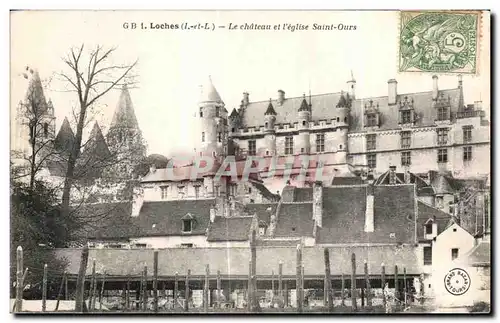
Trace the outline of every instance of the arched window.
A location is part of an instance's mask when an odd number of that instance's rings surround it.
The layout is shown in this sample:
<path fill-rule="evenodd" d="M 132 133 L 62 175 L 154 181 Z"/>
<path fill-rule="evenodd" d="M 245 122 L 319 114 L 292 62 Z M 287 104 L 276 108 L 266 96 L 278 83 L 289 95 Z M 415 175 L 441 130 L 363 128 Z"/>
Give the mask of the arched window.
<path fill-rule="evenodd" d="M 232 132 L 236 132 L 234 131 L 236 130 L 233 126 L 232 131 Z"/>
<path fill-rule="evenodd" d="M 265 126 L 267 129 L 268 126 L 268 122 L 265 122 Z"/>
<path fill-rule="evenodd" d="M 304 127 L 306 125 L 306 121 L 303 121 L 302 124 Z"/>
<path fill-rule="evenodd" d="M 341 143 L 339 146 L 339 149 L 342 149 L 343 147 Z"/>

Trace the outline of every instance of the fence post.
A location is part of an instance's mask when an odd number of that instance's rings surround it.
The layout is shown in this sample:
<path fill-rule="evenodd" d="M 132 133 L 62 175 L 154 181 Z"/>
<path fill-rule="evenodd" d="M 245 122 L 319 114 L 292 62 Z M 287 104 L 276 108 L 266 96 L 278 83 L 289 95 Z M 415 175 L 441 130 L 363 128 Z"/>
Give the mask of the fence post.
<path fill-rule="evenodd" d="M 396 264 L 394 267 L 394 278 L 395 292 L 394 294 L 396 299 L 399 300 L 400 300 L 400 296 L 398 291 L 399 289 L 399 285 L 398 278 L 399 280 L 398 273 L 398 267 Z"/>
<path fill-rule="evenodd" d="M 217 270 L 217 295 L 216 299 L 217 303 L 217 307 L 220 308 L 220 304 L 221 286 L 221 281 L 220 270 Z M 228 296 L 229 298 L 229 295 Z"/>
<path fill-rule="evenodd" d="M 23 274 L 23 251 L 21 246 L 18 246 L 16 252 L 16 263 L 17 267 L 16 278 L 16 292 L 15 311 L 18 312 L 22 312 L 23 291 L 24 287 Z"/>
<path fill-rule="evenodd" d="M 101 289 L 99 295 L 99 310 L 102 311 L 102 305 L 103 297 L 105 286 L 106 277 L 106 273 L 104 270 L 103 275 Z M 128 285 L 126 290 L 125 297 L 128 297 Z M 125 301 L 126 304 L 127 300 L 127 298 Z"/>
<path fill-rule="evenodd" d="M 365 260 L 364 263 L 365 284 L 366 289 L 365 293 L 366 297 L 366 302 L 367 306 L 372 306 L 372 302 L 370 292 L 371 294 L 371 287 L 369 274 L 367 260 Z"/>
<path fill-rule="evenodd" d="M 275 277 L 274 270 L 272 270 L 271 277 L 271 299 L 274 299 L 275 293 Z"/>
<path fill-rule="evenodd" d="M 345 306 L 345 280 L 343 272 L 341 274 L 341 306 Z"/>
<path fill-rule="evenodd" d="M 174 300 L 173 307 L 174 309 L 177 305 L 178 301 L 179 288 L 178 283 L 178 272 L 175 273 L 174 284 L 174 292 L 173 298 Z M 163 287 L 165 291 L 165 283 L 163 283 Z M 164 296 L 166 296 L 165 293 Z"/>
<path fill-rule="evenodd" d="M 147 311 L 148 294 L 148 290 L 147 285 L 148 285 L 147 272 L 147 265 L 145 265 L 144 268 L 144 273 L 143 278 L 144 276 L 143 293 L 143 311 Z"/>
<path fill-rule="evenodd" d="M 278 272 L 278 292 L 280 297 L 283 297 L 283 284 L 282 277 L 283 263 L 280 259 L 279 263 Z"/>
<path fill-rule="evenodd" d="M 127 310 L 131 309 L 130 308 L 130 275 L 127 275 L 126 291 L 125 308 Z"/>
<path fill-rule="evenodd" d="M 67 275 L 66 271 L 64 271 L 61 282 L 60 286 L 58 291 L 56 304 L 55 309 L 55 311 L 57 311 L 59 307 L 60 300 L 62 296 L 63 289 L 65 280 L 66 280 Z"/>
<path fill-rule="evenodd" d="M 75 303 L 75 312 L 83 312 L 84 306 L 84 297 L 85 279 L 85 275 L 87 267 L 89 254 L 89 250 L 88 245 L 85 245 L 82 251 L 79 270 L 76 286 Z"/>
<path fill-rule="evenodd" d="M 384 308 L 386 308 L 386 301 L 387 303 L 385 292 L 386 277 L 385 276 L 385 266 L 383 262 L 381 265 L 381 283 L 382 287 L 383 303 Z"/>
<path fill-rule="evenodd" d="M 331 272 L 330 261 L 329 250 L 328 248 L 324 248 L 324 254 L 325 276 L 325 290 L 324 292 L 326 296 L 325 298 L 325 302 L 328 308 L 328 311 L 332 311 L 333 307 L 333 299 L 331 291 Z"/>
<path fill-rule="evenodd" d="M 68 275 L 65 276 L 64 285 L 64 295 L 65 300 L 69 300 L 68 285 Z"/>
<path fill-rule="evenodd" d="M 252 311 L 258 311 L 260 307 L 258 302 L 256 298 L 257 286 L 257 281 L 256 268 L 257 264 L 256 259 L 257 261 L 256 252 L 256 233 L 255 229 L 253 229 L 251 235 L 250 245 L 251 253 L 251 275 L 252 291 L 250 300 L 251 308 Z"/>
<path fill-rule="evenodd" d="M 356 291 L 357 293 L 356 284 L 356 258 L 355 253 L 352 253 L 351 260 L 352 271 L 351 276 L 351 291 L 352 307 L 353 311 L 357 311 L 357 306 Z"/>
<path fill-rule="evenodd" d="M 205 278 L 203 294 L 203 303 L 204 311 L 207 312 L 208 312 L 209 302 L 209 277 L 210 271 L 209 266 L 210 265 L 206 264 L 205 269 Z"/>
<path fill-rule="evenodd" d="M 403 280 L 404 286 L 403 290 L 404 294 L 404 305 L 406 308 L 407 304 L 407 290 L 406 273 L 406 267 L 404 267 L 403 270 Z"/>
<path fill-rule="evenodd" d="M 289 296 L 288 285 L 288 281 L 284 281 L 284 307 L 288 307 L 289 301 Z"/>
<path fill-rule="evenodd" d="M 95 271 L 93 270 L 93 278 L 92 277 L 93 283 L 93 287 L 91 291 L 92 295 L 91 297 L 91 301 L 89 305 L 91 306 L 91 311 L 93 311 L 95 310 L 95 306 L 97 295 L 96 296 L 97 286 L 97 275 Z M 95 257 L 93 260 L 93 267 L 94 270 L 95 269 Z"/>
<path fill-rule="evenodd" d="M 247 299 L 247 311 L 249 311 L 250 312 L 252 308 L 251 306 L 252 298 L 251 293 L 252 295 L 252 262 L 250 259 L 249 264 L 248 282 Z"/>
<path fill-rule="evenodd" d="M 296 296 L 297 308 L 297 312 L 301 313 L 303 310 L 302 287 L 302 283 L 301 279 L 302 273 L 302 253 L 301 244 L 298 244 L 296 250 Z"/>
<path fill-rule="evenodd" d="M 185 296 L 184 311 L 187 312 L 188 312 L 189 308 L 189 303 L 188 305 L 189 299 L 189 295 L 190 291 L 189 287 L 190 271 L 191 273 L 190 269 L 188 269 L 185 281 Z"/>
<path fill-rule="evenodd" d="M 158 311 L 158 252 L 156 249 L 154 252 L 153 271 L 153 288 L 154 308 L 154 312 L 157 313 Z"/>
<path fill-rule="evenodd" d="M 46 310 L 47 289 L 47 281 L 48 269 L 47 264 L 44 264 L 43 278 L 42 285 L 42 312 L 45 312 Z"/>

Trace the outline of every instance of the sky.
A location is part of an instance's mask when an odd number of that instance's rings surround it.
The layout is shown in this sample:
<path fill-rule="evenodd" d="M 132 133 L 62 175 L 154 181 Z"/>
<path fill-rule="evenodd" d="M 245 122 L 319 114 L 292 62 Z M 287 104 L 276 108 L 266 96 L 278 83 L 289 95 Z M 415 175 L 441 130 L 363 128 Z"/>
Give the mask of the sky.
<path fill-rule="evenodd" d="M 200 84 L 210 75 L 229 112 L 239 105 L 243 92 L 250 92 L 250 101 L 276 99 L 278 89 L 283 89 L 288 97 L 300 96 L 304 93 L 320 94 L 347 90 L 346 81 L 353 75 L 357 82 L 357 98 L 387 95 L 387 80 L 397 78 L 399 93 L 427 91 L 432 89 L 432 73 L 397 73 L 399 13 L 386 11 L 146 11 L 27 11 L 11 13 L 11 120 L 18 102 L 23 98 L 27 83 L 22 74 L 26 65 L 38 69 L 42 79 L 49 79 L 56 73 L 66 70 L 62 58 L 74 47 L 84 44 L 89 49 L 98 45 L 117 48 L 112 61 L 121 64 L 139 61 L 136 71 L 138 86 L 130 91 L 139 125 L 148 144 L 148 153 L 157 153 L 170 156 L 182 151 L 192 151 L 193 140 L 199 138 L 194 115 L 196 111 Z M 217 29 L 213 31 L 200 30 L 126 29 L 122 25 L 134 22 L 138 25 L 183 24 L 208 23 L 217 25 L 269 24 L 309 25 L 309 30 L 239 30 Z M 489 116 L 490 80 L 489 56 L 485 54 L 480 57 L 479 75 L 463 75 L 466 104 L 481 100 Z M 57 130 L 76 104 L 74 93 L 62 92 L 64 85 L 53 77 L 44 94 L 54 103 Z M 118 101 L 119 91 L 111 91 L 97 103 L 95 118 L 106 132 Z M 439 87 L 443 89 L 457 87 L 457 76 L 439 74 Z M 313 24 L 355 26 L 357 30 L 311 30 Z M 489 52 L 489 36 L 481 40 L 483 54 Z"/>

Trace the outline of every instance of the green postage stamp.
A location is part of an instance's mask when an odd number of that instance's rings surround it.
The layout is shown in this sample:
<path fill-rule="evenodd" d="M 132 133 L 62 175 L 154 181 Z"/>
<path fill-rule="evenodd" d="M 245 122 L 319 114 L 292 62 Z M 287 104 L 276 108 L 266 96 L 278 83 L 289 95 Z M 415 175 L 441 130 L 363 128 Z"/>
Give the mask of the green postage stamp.
<path fill-rule="evenodd" d="M 478 73 L 479 42 L 480 38 L 479 29 L 481 15 L 480 11 L 451 11 L 437 12 L 415 11 L 401 11 L 400 16 L 399 55 L 399 72 L 465 73 L 474 74 Z"/>

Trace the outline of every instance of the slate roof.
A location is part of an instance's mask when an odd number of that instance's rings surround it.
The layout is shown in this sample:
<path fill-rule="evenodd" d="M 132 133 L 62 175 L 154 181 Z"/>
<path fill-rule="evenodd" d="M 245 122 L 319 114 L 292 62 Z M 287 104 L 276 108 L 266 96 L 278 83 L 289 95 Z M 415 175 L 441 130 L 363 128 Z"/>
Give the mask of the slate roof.
<path fill-rule="evenodd" d="M 141 209 L 138 217 L 134 218 L 133 222 L 138 229 L 133 233 L 140 237 L 149 236 L 189 235 L 205 235 L 208 226 L 210 221 L 210 207 L 216 204 L 214 199 L 209 199 L 205 200 L 184 200 L 162 201 L 152 201 L 144 202 Z M 194 219 L 194 223 L 191 232 L 185 234 L 182 230 L 182 218 L 189 213 Z"/>
<path fill-rule="evenodd" d="M 56 136 L 54 143 L 55 148 L 59 151 L 65 152 L 69 154 L 72 150 L 75 139 L 75 137 L 68 120 L 67 117 L 65 117 L 58 133 Z"/>
<path fill-rule="evenodd" d="M 301 188 L 295 188 L 295 191 L 294 202 L 308 202 L 313 201 L 313 188 L 309 187 L 305 187 Z"/>
<path fill-rule="evenodd" d="M 183 277 L 189 268 L 193 277 L 200 278 L 205 276 L 205 264 L 210 264 L 210 272 L 215 278 L 215 274 L 219 269 L 222 277 L 230 276 L 245 279 L 248 275 L 248 262 L 250 258 L 250 248 L 173 248 L 171 249 L 162 249 L 158 251 L 158 276 L 163 277 L 174 277 L 176 272 Z M 351 272 L 351 254 L 356 253 L 356 272 L 359 277 L 363 277 L 364 260 L 367 259 L 370 275 L 381 275 L 381 263 L 385 264 L 386 275 L 393 275 L 395 264 L 400 268 L 406 268 L 408 275 L 420 275 L 421 271 L 417 255 L 418 249 L 412 246 L 396 246 L 357 246 L 335 247 L 329 248 L 330 252 L 331 275 L 339 277 L 343 272 L 345 276 Z M 129 275 L 139 278 L 145 265 L 153 269 L 153 250 L 149 249 L 91 249 L 89 253 L 89 259 L 96 258 L 96 272 L 100 274 L 106 271 L 107 276 L 121 276 L 123 280 Z M 257 247 L 257 275 L 261 276 L 265 275 L 270 276 L 273 270 L 277 273 L 279 261 L 283 261 L 283 276 L 295 277 L 296 269 L 296 247 Z M 316 276 L 319 280 L 324 278 L 324 253 L 323 248 L 313 247 L 303 247 L 303 255 L 304 275 L 309 276 Z M 81 249 L 57 249 L 56 253 L 57 257 L 66 260 L 69 264 L 66 271 L 73 275 L 78 273 L 81 253 Z M 92 265 L 90 261 L 87 268 L 87 275 L 91 275 Z"/>
<path fill-rule="evenodd" d="M 207 241 L 215 242 L 232 241 L 249 241 L 250 230 L 253 219 L 253 217 L 249 216 L 247 217 L 232 217 L 228 218 L 222 217 L 215 217 L 214 222 L 209 224 L 208 230 Z"/>
<path fill-rule="evenodd" d="M 200 102 L 212 102 L 223 103 L 221 98 L 218 92 L 214 86 L 210 77 L 209 76 L 205 83 L 201 88 Z"/>
<path fill-rule="evenodd" d="M 397 112 L 397 106 L 388 106 L 388 96 L 355 99 L 352 102 L 350 120 L 350 131 L 355 132 L 364 131 L 363 125 L 364 111 L 365 104 L 372 100 L 373 104 L 378 106 L 378 110 L 380 113 L 380 130 L 394 129 L 399 128 L 399 116 Z M 398 102 L 406 97 L 410 100 L 413 99 L 414 109 L 417 116 L 416 121 L 416 126 L 425 126 L 434 125 L 437 117 L 437 111 L 433 106 L 432 91 L 426 91 L 426 92 L 398 94 L 397 98 Z M 340 114 L 336 107 L 340 100 L 342 92 L 321 94 L 311 96 L 311 120 L 314 121 L 335 119 Z M 277 114 L 276 117 L 276 124 L 294 123 L 299 121 L 298 112 L 304 97 L 288 97 L 280 106 L 275 99 L 273 105 Z M 259 127 L 264 125 L 264 114 L 270 101 L 264 101 L 250 102 L 244 110 L 242 124 L 245 127 Z M 450 99 L 452 119 L 454 118 L 459 107 L 460 88 L 440 90 L 439 93 L 445 100 Z"/>
<path fill-rule="evenodd" d="M 269 104 L 265 112 L 265 115 L 276 115 L 276 111 L 275 111 L 273 106 L 271 100 L 270 100 Z"/>
<path fill-rule="evenodd" d="M 314 222 L 312 218 L 312 203 L 281 203 L 280 214 L 279 214 L 275 233 L 275 237 L 312 237 Z"/>
<path fill-rule="evenodd" d="M 419 196 L 432 196 L 435 194 L 434 189 L 431 185 L 427 184 L 422 178 L 415 174 L 410 172 L 410 183 L 416 184 L 417 194 Z M 390 170 L 389 170 L 382 174 L 375 180 L 374 185 L 390 185 Z M 405 184 L 405 174 L 400 172 L 396 172 L 396 184 Z"/>
<path fill-rule="evenodd" d="M 475 266 L 479 266 L 490 265 L 491 261 L 491 245 L 490 241 L 481 241 L 478 245 L 474 247 L 471 251 L 467 253 L 466 258 L 467 256 L 467 261 L 470 265 Z"/>
<path fill-rule="evenodd" d="M 425 236 L 425 223 L 430 219 L 434 220 L 432 221 L 437 224 L 438 235 L 444 231 L 447 227 L 449 222 L 452 218 L 450 214 L 449 214 L 418 200 L 418 211 L 417 236 L 422 240 Z"/>
<path fill-rule="evenodd" d="M 128 88 L 125 83 L 122 88 L 118 102 L 117 107 L 114 113 L 110 128 L 118 127 L 123 128 L 127 128 L 138 129 L 138 123 L 135 114 L 132 102 Z"/>
<path fill-rule="evenodd" d="M 258 219 L 261 221 L 265 221 L 268 226 L 270 223 L 270 218 L 272 214 L 275 214 L 278 203 L 260 203 L 256 204 L 252 203 L 250 204 L 246 204 L 244 208 L 245 212 L 249 215 L 257 214 Z"/>
<path fill-rule="evenodd" d="M 333 186 L 338 185 L 358 185 L 363 184 L 363 179 L 362 181 L 361 177 L 354 176 L 350 177 L 341 177 L 335 176 L 332 181 L 331 185 Z"/>
<path fill-rule="evenodd" d="M 132 203 L 130 202 L 120 202 L 116 203 L 107 203 L 83 204 L 72 211 L 75 217 L 85 225 L 79 233 L 79 236 L 86 237 L 90 239 L 104 240 L 117 239 L 125 239 L 136 234 L 137 229 L 134 223 L 134 218 L 131 217 Z"/>
<path fill-rule="evenodd" d="M 414 243 L 415 235 L 414 229 L 415 211 L 414 185 L 374 186 L 374 232 L 364 232 L 367 186 L 362 186 L 340 187 L 324 187 L 322 228 L 318 228 L 316 242 L 330 244 L 341 243 Z M 392 232 L 395 236 L 391 237 Z"/>

